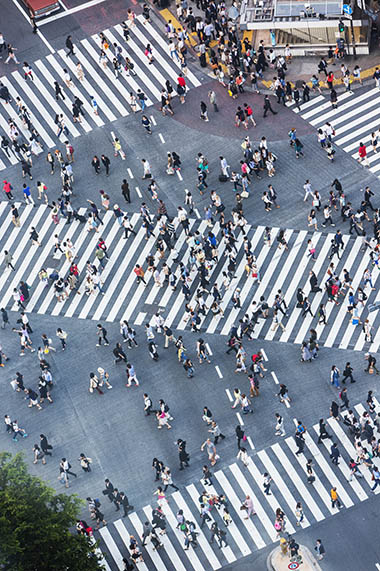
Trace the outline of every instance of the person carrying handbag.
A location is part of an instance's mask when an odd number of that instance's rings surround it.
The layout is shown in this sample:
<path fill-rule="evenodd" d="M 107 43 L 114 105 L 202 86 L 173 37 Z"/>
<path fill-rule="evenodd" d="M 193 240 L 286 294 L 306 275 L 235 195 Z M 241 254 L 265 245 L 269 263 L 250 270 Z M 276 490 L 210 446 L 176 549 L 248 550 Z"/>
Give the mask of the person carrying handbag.
<path fill-rule="evenodd" d="M 80 461 L 81 468 L 86 472 L 91 472 L 91 469 L 90 464 L 92 463 L 92 459 L 88 457 L 86 457 L 84 453 L 81 453 L 79 459 L 78 457 L 78 461 Z"/>

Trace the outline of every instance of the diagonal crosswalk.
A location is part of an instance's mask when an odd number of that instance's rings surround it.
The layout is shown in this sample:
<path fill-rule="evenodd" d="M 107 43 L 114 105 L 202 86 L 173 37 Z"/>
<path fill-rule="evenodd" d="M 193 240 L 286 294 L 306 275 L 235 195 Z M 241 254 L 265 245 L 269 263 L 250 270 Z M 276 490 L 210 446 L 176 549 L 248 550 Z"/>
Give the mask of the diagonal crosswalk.
<path fill-rule="evenodd" d="M 99 233 L 88 232 L 88 226 L 75 220 L 66 226 L 66 219 L 62 217 L 56 226 L 52 221 L 50 208 L 44 205 L 34 208 L 30 205 L 19 206 L 22 228 L 13 227 L 9 203 L 0 202 L 0 252 L 10 251 L 16 271 L 4 270 L 0 278 L 0 305 L 18 309 L 13 303 L 12 291 L 23 279 L 31 288 L 27 311 L 50 315 L 113 322 L 123 320 L 139 325 L 150 319 L 159 308 L 168 326 L 180 330 L 189 328 L 180 278 L 180 262 L 188 265 L 190 248 L 182 227 L 176 218 L 177 239 L 175 252 L 166 250 L 164 258 L 160 260 L 156 247 L 156 238 L 159 234 L 159 221 L 154 224 L 154 235 L 144 241 L 145 232 L 139 214 L 133 213 L 130 219 L 136 234 L 124 240 L 124 232 L 110 211 L 105 212 Z M 354 292 L 363 285 L 363 275 L 367 266 L 373 269 L 372 280 L 375 287 L 380 276 L 376 266 L 372 267 L 368 250 L 363 252 L 361 237 L 344 236 L 340 257 L 328 258 L 333 234 L 323 235 L 319 232 L 286 230 L 285 235 L 289 248 L 278 250 L 276 238 L 279 228 L 271 228 L 272 244 L 269 248 L 263 239 L 264 227 L 244 226 L 261 274 L 259 283 L 247 271 L 242 231 L 237 234 L 237 251 L 235 276 L 226 291 L 222 286 L 229 259 L 225 255 L 225 241 L 218 221 L 209 229 L 205 221 L 190 219 L 190 231 L 206 235 L 211 229 L 218 241 L 218 261 L 210 262 L 209 273 L 209 290 L 204 293 L 207 311 L 205 315 L 200 314 L 200 330 L 228 336 L 230 330 L 246 313 L 251 314 L 251 306 L 263 296 L 271 307 L 280 288 L 288 308 L 286 317 L 279 314 L 286 330 L 273 329 L 271 317 L 259 320 L 253 331 L 253 338 L 300 344 L 309 337 L 310 327 L 316 329 L 320 345 L 328 347 L 352 348 L 359 351 L 364 349 L 377 352 L 380 344 L 380 322 L 378 310 L 368 312 L 367 306 L 379 301 L 380 295 L 368 285 L 365 289 L 368 297 L 358 309 L 362 321 L 368 318 L 372 328 L 373 342 L 367 343 L 362 327 L 353 325 L 348 310 L 348 290 L 338 297 L 340 304 L 328 303 L 324 288 L 331 260 L 335 265 L 337 274 L 343 279 L 343 268 L 350 272 Z M 74 245 L 77 265 L 80 273 L 78 296 L 74 290 L 63 302 L 58 302 L 54 294 L 54 285 L 51 281 L 47 286 L 39 282 L 38 275 L 41 268 L 56 268 L 63 279 L 67 278 L 70 264 L 63 254 L 53 254 L 56 234 L 64 242 L 69 238 Z M 98 293 L 86 295 L 84 285 L 88 259 L 98 267 L 99 263 L 95 258 L 96 243 L 101 235 L 108 248 L 109 258 L 104 269 L 99 267 L 104 295 Z M 161 272 L 161 287 L 157 287 L 152 272 L 146 272 L 147 286 L 137 283 L 133 269 L 137 263 L 146 269 L 146 258 L 151 252 L 154 256 L 156 265 Z M 310 298 L 312 315 L 302 316 L 302 310 L 296 307 L 296 292 L 299 287 Z M 189 278 L 190 294 L 189 306 L 195 308 L 199 279 L 197 269 L 192 267 Z M 225 316 L 214 316 L 210 309 L 213 301 L 212 286 L 215 282 L 223 294 L 220 304 Z M 175 292 L 164 279 L 162 265 L 165 261 L 178 280 Z M 313 270 L 323 291 L 310 294 L 309 271 Z M 43 247 L 39 248 L 30 245 L 29 234 L 32 227 L 37 229 Z M 327 325 L 318 323 L 318 309 L 321 303 L 326 303 Z M 313 263 L 308 255 L 308 241 L 311 237 L 316 248 L 316 259 Z M 235 308 L 231 300 L 236 288 L 240 289 L 241 308 Z M 84 207 L 78 213 L 87 216 Z"/>
<path fill-rule="evenodd" d="M 301 500 L 305 516 L 299 527 L 306 528 L 340 512 L 339 508 L 331 506 L 330 492 L 332 487 L 336 487 L 343 506 L 348 509 L 370 497 L 373 483 L 370 469 L 363 464 L 358 466 L 363 478 L 349 480 L 350 472 L 348 465 L 350 458 L 356 459 L 357 455 L 352 440 L 342 422 L 329 418 L 327 427 L 333 440 L 325 439 L 318 445 L 319 424 L 310 426 L 305 436 L 305 451 L 296 456 L 297 448 L 293 436 L 289 436 L 251 457 L 247 468 L 235 462 L 223 469 L 214 470 L 212 485 L 207 487 L 200 481 L 187 485 L 166 498 L 169 502 L 162 507 L 167 520 L 167 533 L 159 538 L 163 546 L 155 551 L 149 540 L 142 550 L 144 562 L 138 563 L 138 568 L 161 571 L 172 569 L 201 571 L 211 569 L 219 569 L 275 542 L 278 536 L 274 526 L 276 509 L 280 507 L 286 515 L 286 531 L 294 534 L 297 528 L 296 505 Z M 141 509 L 100 529 L 95 535 L 99 542 L 106 561 L 112 570 L 122 569 L 122 557 L 128 557 L 130 534 L 141 539 L 143 523 L 152 518 L 152 504 Z M 210 494 L 226 496 L 232 521 L 227 530 L 227 546 L 220 549 L 216 543 L 210 544 L 211 534 L 209 529 L 214 521 L 223 529 L 223 507 L 215 507 L 210 511 L 211 520 L 200 530 L 199 498 L 204 488 Z M 185 520 L 196 522 L 198 547 L 184 551 L 184 535 L 177 527 L 175 514 L 179 509 L 183 510 Z M 240 507 L 247 494 L 252 498 L 256 515 L 247 520 Z M 331 442 L 336 442 L 341 455 L 339 466 L 331 464 L 330 450 Z M 309 484 L 307 480 L 306 463 L 309 458 L 313 459 L 314 484 Z M 270 495 L 264 494 L 263 473 L 268 473 L 272 478 Z M 359 419 L 365 410 L 361 403 L 352 408 Z M 373 457 L 374 465 L 379 466 L 379 457 Z M 380 411 L 380 404 L 375 400 L 376 410 Z M 378 487 L 374 493 L 380 493 Z"/>
<path fill-rule="evenodd" d="M 367 156 L 369 163 L 369 170 L 377 176 L 380 169 L 380 153 L 375 152 L 371 144 L 371 135 L 374 131 L 379 139 L 380 113 L 379 109 L 380 97 L 380 90 L 376 87 L 365 91 L 345 92 L 338 96 L 338 108 L 333 110 L 328 96 L 320 95 L 301 105 L 299 110 L 291 101 L 286 105 L 317 129 L 321 128 L 329 121 L 336 132 L 332 142 L 341 148 L 355 159 L 359 159 L 358 149 L 361 142 L 367 146 Z"/>
<path fill-rule="evenodd" d="M 151 106 L 160 100 L 160 92 L 168 79 L 175 88 L 181 69 L 179 63 L 172 60 L 168 54 L 166 40 L 154 24 L 143 25 L 139 15 L 136 26 L 130 29 L 130 40 L 126 44 L 120 24 L 104 31 L 112 46 L 115 43 L 122 48 L 122 62 L 127 55 L 134 65 L 134 75 L 127 74 L 123 67 L 117 79 L 114 74 L 112 62 L 114 53 L 110 46 L 106 51 L 108 66 L 103 66 L 99 61 L 101 41 L 98 35 L 94 35 L 79 42 L 75 49 L 75 57 L 69 58 L 63 49 L 34 62 L 32 66 L 34 81 L 25 81 L 23 75 L 17 70 L 0 79 L 7 87 L 13 100 L 9 105 L 0 99 L 0 134 L 8 134 L 8 120 L 11 116 L 18 126 L 21 137 L 25 142 L 29 143 L 30 134 L 17 113 L 15 101 L 18 96 L 28 109 L 32 123 L 40 136 L 41 143 L 47 148 L 52 148 L 59 142 L 57 136 L 57 126 L 54 122 L 55 114 L 62 114 L 71 138 L 76 138 L 110 121 L 114 121 L 131 113 L 130 94 L 136 95 L 138 88 L 147 96 L 146 105 Z M 80 123 L 74 123 L 72 119 L 72 103 L 75 96 L 83 101 L 85 114 Z M 0 171 L 17 163 L 17 159 L 11 152 L 9 157 L 2 149 L 0 161 Z M 201 83 L 189 69 L 186 79 L 189 88 L 198 87 Z M 154 62 L 150 65 L 144 53 L 145 46 L 149 43 L 154 46 Z M 65 98 L 56 100 L 54 85 L 55 80 L 61 85 Z M 77 78 L 76 62 L 81 64 L 84 74 L 83 82 Z M 98 116 L 93 111 L 89 97 L 94 97 L 98 107 Z M 72 87 L 65 86 L 65 69 L 72 79 Z M 62 134 L 59 139 L 63 142 L 67 137 Z"/>

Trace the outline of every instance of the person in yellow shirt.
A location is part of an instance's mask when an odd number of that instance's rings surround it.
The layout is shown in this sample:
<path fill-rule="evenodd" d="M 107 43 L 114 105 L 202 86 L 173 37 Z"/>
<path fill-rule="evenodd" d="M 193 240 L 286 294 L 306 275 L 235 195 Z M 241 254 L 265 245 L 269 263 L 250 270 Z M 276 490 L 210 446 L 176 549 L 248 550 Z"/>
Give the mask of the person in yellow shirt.
<path fill-rule="evenodd" d="M 336 506 L 340 509 L 343 507 L 339 499 L 339 497 L 336 490 L 336 487 L 333 487 L 330 492 L 332 506 L 333 508 Z"/>

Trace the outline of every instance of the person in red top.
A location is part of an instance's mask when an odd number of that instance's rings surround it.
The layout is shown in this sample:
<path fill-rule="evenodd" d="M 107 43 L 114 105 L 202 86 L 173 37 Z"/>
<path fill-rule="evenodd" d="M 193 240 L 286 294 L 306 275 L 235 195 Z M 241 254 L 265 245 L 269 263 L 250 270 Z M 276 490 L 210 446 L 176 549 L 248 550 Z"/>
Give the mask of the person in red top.
<path fill-rule="evenodd" d="M 359 155 L 359 162 L 364 164 L 365 166 L 369 166 L 369 160 L 368 162 L 366 147 L 363 142 L 360 142 L 358 153 Z"/>
<path fill-rule="evenodd" d="M 185 78 L 184 78 L 182 73 L 180 73 L 177 79 L 178 84 L 182 87 L 186 88 L 186 83 Z"/>
<path fill-rule="evenodd" d="M 246 116 L 247 121 L 251 121 L 254 127 L 256 127 L 256 123 L 253 116 L 253 111 L 251 107 L 251 106 L 246 103 L 244 103 L 244 109 Z"/>
<path fill-rule="evenodd" d="M 3 183 L 3 189 L 9 201 L 13 199 L 12 190 L 12 186 L 8 181 L 4 180 Z"/>
<path fill-rule="evenodd" d="M 139 284 L 141 280 L 143 282 L 145 286 L 147 285 L 144 278 L 145 273 L 143 269 L 140 265 L 136 264 L 135 269 L 134 267 L 134 272 L 136 275 L 138 284 Z"/>
<path fill-rule="evenodd" d="M 333 88 L 334 76 L 333 72 L 331 70 L 328 75 L 326 79 L 329 89 L 331 89 Z"/>

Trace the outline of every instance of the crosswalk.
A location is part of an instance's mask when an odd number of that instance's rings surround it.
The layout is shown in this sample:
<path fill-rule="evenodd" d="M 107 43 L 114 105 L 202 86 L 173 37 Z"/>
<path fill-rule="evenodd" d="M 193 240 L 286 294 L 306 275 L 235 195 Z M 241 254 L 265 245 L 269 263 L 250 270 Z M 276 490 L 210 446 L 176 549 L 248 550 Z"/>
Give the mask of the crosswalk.
<path fill-rule="evenodd" d="M 12 292 L 21 280 L 28 282 L 31 294 L 26 309 L 39 314 L 114 322 L 124 320 L 140 325 L 150 320 L 157 310 L 161 311 L 168 326 L 181 331 L 190 327 L 185 309 L 185 300 L 181 287 L 179 262 L 188 263 L 191 250 L 184 231 L 175 218 L 177 233 L 176 250 L 166 251 L 164 259 L 160 259 L 156 247 L 160 221 L 154 222 L 154 235 L 144 241 L 145 233 L 139 214 L 133 213 L 130 219 L 136 234 L 124 239 L 124 232 L 110 211 L 105 212 L 99 233 L 88 232 L 88 226 L 77 221 L 66 224 L 66 219 L 62 217 L 57 225 L 53 224 L 50 208 L 42 204 L 35 208 L 30 205 L 20 206 L 21 228 L 13 227 L 9 203 L 0 202 L 0 252 L 10 251 L 16 271 L 4 270 L 0 278 L 0 307 L 17 308 L 13 301 Z M 209 266 L 209 285 L 217 284 L 222 295 L 220 305 L 225 315 L 214 315 L 210 310 L 213 300 L 213 294 L 205 292 L 206 315 L 200 314 L 200 331 L 228 335 L 231 328 L 263 295 L 271 307 L 280 288 L 288 307 L 288 317 L 281 316 L 285 330 L 273 329 L 271 317 L 259 320 L 254 329 L 253 338 L 301 344 L 308 337 L 310 328 L 316 329 L 320 345 L 377 352 L 380 344 L 380 322 L 377 308 L 369 313 L 366 307 L 380 301 L 380 294 L 376 289 L 379 271 L 375 265 L 372 276 L 374 291 L 368 286 L 365 290 L 368 297 L 358 308 L 361 319 L 369 318 L 372 327 L 373 343 L 367 343 L 361 326 L 352 325 L 351 314 L 347 313 L 348 296 L 339 296 L 340 306 L 328 302 L 324 292 L 310 294 L 309 271 L 313 270 L 322 288 L 328 278 L 329 254 L 333 233 L 298 231 L 289 228 L 284 234 L 289 248 L 278 250 L 276 238 L 280 228 L 271 228 L 272 243 L 270 247 L 263 241 L 264 227 L 246 225 L 245 229 L 255 255 L 260 273 L 260 283 L 247 273 L 242 233 L 237 234 L 237 252 L 235 277 L 226 291 L 222 286 L 228 263 L 225 253 L 225 244 L 218 221 L 210 228 L 204 220 L 190 219 L 190 230 L 205 234 L 211 229 L 219 242 L 218 248 L 219 260 Z M 69 238 L 73 243 L 80 275 L 78 296 L 73 292 L 61 303 L 54 297 L 54 286 L 39 281 L 38 274 L 42 267 L 50 273 L 55 267 L 61 277 L 67 277 L 70 264 L 63 255 L 53 253 L 56 235 L 64 242 Z M 363 283 L 363 275 L 370 262 L 368 251 L 362 252 L 362 237 L 343 236 L 344 247 L 340 251 L 340 259 L 333 257 L 338 275 L 342 276 L 343 268 L 350 272 L 354 293 Z M 104 294 L 96 293 L 88 296 L 83 292 L 87 260 L 100 264 L 95 258 L 95 248 L 100 235 L 108 246 L 109 258 L 104 269 L 100 268 Z M 152 272 L 146 272 L 147 287 L 137 283 L 133 270 L 136 264 L 146 268 L 146 258 L 152 252 L 160 274 L 161 288 L 156 285 Z M 310 296 L 312 315 L 303 316 L 295 301 L 296 288 L 302 288 L 304 294 Z M 198 271 L 194 268 L 190 273 L 189 282 L 191 298 L 187 303 L 194 308 L 199 284 Z M 175 291 L 164 280 L 162 265 L 165 260 L 178 279 Z M 316 323 L 320 302 L 326 303 L 327 325 Z M 37 228 L 42 248 L 31 246 L 29 235 L 31 227 Z M 311 237 L 316 249 L 316 259 L 313 263 L 308 255 L 308 241 Z M 233 307 L 232 298 L 236 288 L 240 289 L 241 308 Z M 86 214 L 86 209 L 80 209 L 79 214 Z"/>
<path fill-rule="evenodd" d="M 370 498 L 373 483 L 370 469 L 362 464 L 359 468 L 363 478 L 353 477 L 351 483 L 348 462 L 358 457 L 355 447 L 342 422 L 329 418 L 327 427 L 332 439 L 325 439 L 318 445 L 319 424 L 308 427 L 305 437 L 305 451 L 296 457 L 297 448 L 293 436 L 287 435 L 280 441 L 251 457 L 246 468 L 237 461 L 225 468 L 213 470 L 213 481 L 211 486 L 205 486 L 203 481 L 197 481 L 167 496 L 168 502 L 163 508 L 167 521 L 167 535 L 160 536 L 163 546 L 155 552 L 149 542 L 142 548 L 144 561 L 137 568 L 162 571 L 170 569 L 193 570 L 220 569 L 278 540 L 274 525 L 276 509 L 280 507 L 286 515 L 286 531 L 292 534 L 297 531 L 296 503 L 301 500 L 305 518 L 299 524 L 301 530 L 340 512 L 338 508 L 331 505 L 330 492 L 332 487 L 336 487 L 342 504 L 347 509 Z M 144 521 L 151 521 L 152 505 L 148 505 L 141 509 L 100 529 L 95 535 L 110 570 L 123 569 L 121 557 L 128 557 L 130 534 L 140 539 Z M 209 529 L 213 521 L 217 522 L 220 528 L 224 528 L 223 509 L 212 508 L 211 514 L 212 520 L 200 530 L 199 507 L 199 497 L 204 489 L 211 494 L 225 494 L 232 521 L 227 532 L 228 546 L 221 549 L 209 543 L 211 535 Z M 184 552 L 184 534 L 177 529 L 176 513 L 181 508 L 186 519 L 197 524 L 199 547 Z M 251 497 L 257 515 L 247 520 L 240 507 L 247 494 Z M 331 442 L 337 442 L 341 457 L 338 466 L 332 465 L 330 457 Z M 314 484 L 308 484 L 307 479 L 306 463 L 309 458 L 313 459 Z M 269 496 L 264 493 L 263 479 L 264 472 L 273 477 Z M 361 403 L 352 408 L 359 419 L 365 410 Z M 379 466 L 380 459 L 373 457 L 374 465 Z M 380 489 L 376 487 L 375 494 L 380 493 Z M 376 411 L 380 409 L 376 400 Z M 290 426 L 288 434 L 293 432 Z"/>
<path fill-rule="evenodd" d="M 31 121 L 40 136 L 41 143 L 48 148 L 54 147 L 59 141 L 57 137 L 57 127 L 54 122 L 55 115 L 62 112 L 71 140 L 109 122 L 127 116 L 132 112 L 130 104 L 130 92 L 136 96 L 138 88 L 145 94 L 147 108 L 160 100 L 160 93 L 168 79 L 175 89 L 181 68 L 179 63 L 169 57 L 166 40 L 154 23 L 142 24 L 142 16 L 137 16 L 137 25 L 130 29 L 130 40 L 126 44 L 120 24 L 103 31 L 110 43 L 110 47 L 106 50 L 107 66 L 103 66 L 99 61 L 101 41 L 97 34 L 82 40 L 75 47 L 75 56 L 67 57 L 64 49 L 32 63 L 34 81 L 25 81 L 22 71 L 17 70 L 6 76 L 1 77 L 0 81 L 6 85 L 13 100 L 9 105 L 0 99 L 0 134 L 9 134 L 8 118 L 14 119 L 24 142 L 29 143 L 30 133 L 17 114 L 16 100 L 18 96 L 26 106 L 30 114 Z M 115 55 L 112 47 L 114 42 L 123 49 L 121 53 L 123 60 L 127 55 L 134 66 L 134 75 L 128 74 L 123 70 L 117 79 L 114 74 L 112 62 Z M 72 103 L 76 95 L 83 101 L 85 114 L 81 123 L 73 123 L 72 112 Z M 0 171 L 18 162 L 12 151 L 9 155 L 1 149 L 0 164 Z M 200 82 L 190 69 L 186 77 L 187 87 L 198 87 Z M 150 64 L 144 53 L 145 47 L 149 42 L 153 47 L 154 62 Z M 64 93 L 65 100 L 55 98 L 54 81 L 58 81 Z M 84 74 L 83 82 L 78 79 L 76 67 L 77 61 L 81 64 Z M 69 72 L 72 82 L 72 87 L 67 87 L 64 80 L 65 70 Z M 91 96 L 97 101 L 98 116 L 94 113 L 91 104 Z M 64 141 L 66 136 L 61 134 L 60 141 Z"/>
<path fill-rule="evenodd" d="M 291 102 L 287 104 L 290 108 L 317 129 L 322 128 L 328 121 L 336 131 L 333 140 L 333 144 L 341 148 L 355 159 L 359 158 L 358 151 L 360 143 L 364 143 L 367 148 L 367 156 L 369 163 L 369 170 L 377 176 L 380 176 L 380 153 L 374 151 L 371 142 L 371 133 L 376 133 L 378 140 L 380 136 L 379 130 L 380 118 L 380 112 L 379 108 L 380 98 L 380 89 L 376 87 L 369 89 L 343 93 L 338 96 L 338 108 L 333 110 L 328 96 L 321 95 L 311 98 L 309 102 L 302 104 L 299 109 Z"/>

